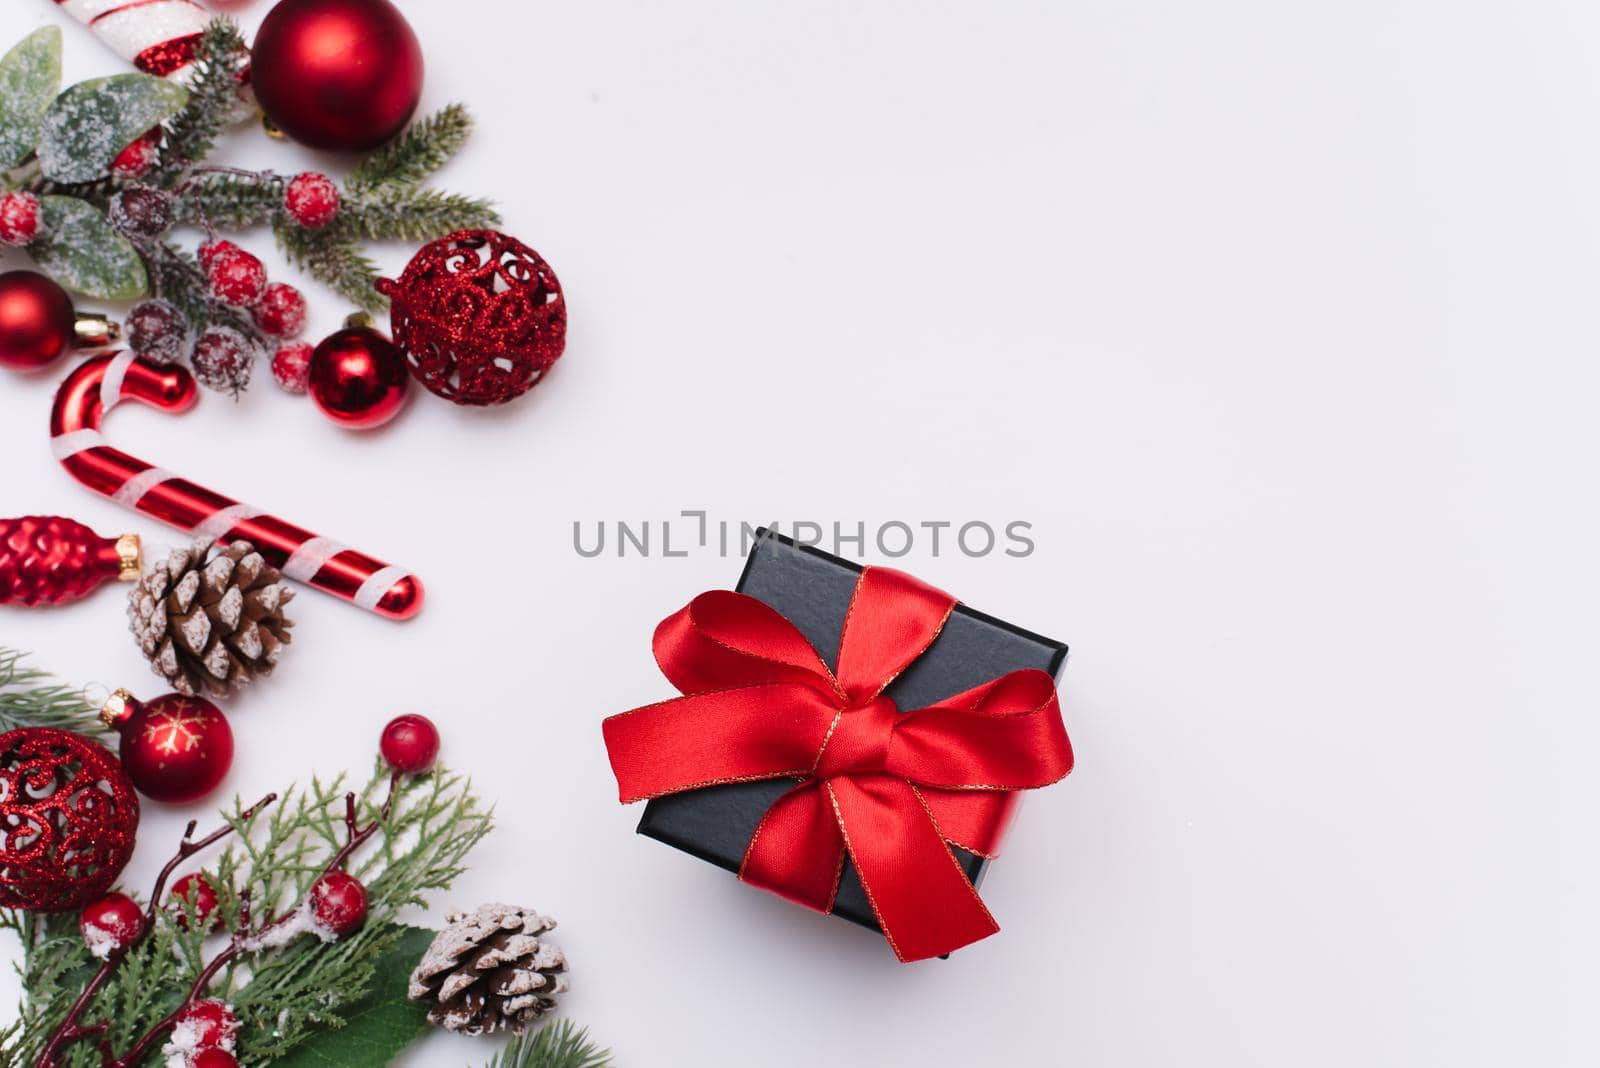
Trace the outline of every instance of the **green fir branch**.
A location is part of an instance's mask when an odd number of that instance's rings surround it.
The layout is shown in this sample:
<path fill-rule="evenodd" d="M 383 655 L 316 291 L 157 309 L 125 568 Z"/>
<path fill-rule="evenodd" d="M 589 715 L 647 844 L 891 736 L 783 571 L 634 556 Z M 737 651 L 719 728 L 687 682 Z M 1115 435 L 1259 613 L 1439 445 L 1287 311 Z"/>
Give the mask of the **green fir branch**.
<path fill-rule="evenodd" d="M 335 227 L 340 234 L 374 240 L 430 241 L 459 230 L 491 228 L 499 225 L 500 217 L 488 200 L 435 190 L 404 187 L 384 187 L 374 192 L 354 196 L 343 206 Z"/>
<path fill-rule="evenodd" d="M 382 821 L 380 832 L 351 858 L 348 869 L 365 883 L 368 893 L 368 921 L 357 931 L 326 944 L 309 931 L 242 952 L 212 980 L 206 994 L 228 1000 L 241 1020 L 239 1060 L 248 1065 L 271 1065 L 302 1044 L 315 1053 L 318 1038 L 349 1023 L 346 1013 L 373 990 L 382 974 L 411 966 L 415 945 L 400 946 L 400 963 L 392 956 L 402 940 L 418 934 L 397 921 L 402 909 L 426 905 L 429 894 L 446 888 L 463 869 L 465 855 L 490 830 L 493 815 L 478 803 L 467 779 L 444 770 L 402 780 L 386 819 L 382 808 L 392 773 L 378 760 L 371 778 L 357 793 L 360 822 Z M 310 886 L 346 842 L 345 787 L 342 777 L 290 791 L 276 805 L 250 810 L 236 803 L 225 821 L 235 830 L 228 847 L 216 858 L 196 858 L 179 871 L 203 869 L 219 894 L 218 913 L 232 930 L 239 930 L 247 903 L 254 931 L 274 917 L 299 913 Z M 130 950 L 81 1018 L 83 1024 L 107 1023 L 106 1038 L 114 1050 L 125 1051 L 181 1004 L 195 978 L 217 953 L 216 941 L 188 901 L 180 908 L 158 909 L 154 931 Z M 76 914 L 41 916 L 3 910 L 0 925 L 20 939 L 24 951 L 17 968 L 26 998 L 14 1029 L 0 1033 L 0 1067 L 31 1065 L 97 967 L 77 929 Z M 95 1042 L 78 1041 L 64 1049 L 62 1068 L 101 1068 Z"/>
<path fill-rule="evenodd" d="M 247 229 L 275 218 L 282 208 L 284 185 L 283 178 L 270 172 L 260 172 L 246 176 L 222 172 L 204 172 L 192 176 L 173 199 L 175 221 L 227 230 Z"/>
<path fill-rule="evenodd" d="M 588 1040 L 587 1029 L 580 1029 L 567 1020 L 559 1020 L 539 1030 L 515 1037 L 485 1068 L 607 1068 L 612 1064 L 610 1051 L 601 1049 Z"/>
<path fill-rule="evenodd" d="M 185 167 L 206 158 L 239 103 L 239 76 L 248 59 L 248 49 L 239 28 L 230 18 L 218 17 L 209 22 L 197 46 L 189 88 L 189 102 L 169 123 L 166 148 L 163 153 L 161 177 L 168 185 L 179 177 Z"/>
<path fill-rule="evenodd" d="M 387 299 L 374 288 L 379 276 L 377 265 L 364 254 L 355 240 L 333 230 L 310 230 L 280 218 L 274 222 L 273 229 L 281 249 L 292 264 L 305 270 L 362 309 L 379 313 L 387 307 Z"/>
<path fill-rule="evenodd" d="M 23 664 L 26 654 L 0 646 L 0 732 L 28 726 L 51 727 L 93 736 L 104 731 L 96 710 L 82 692 L 55 682 L 49 673 Z"/>
<path fill-rule="evenodd" d="M 446 106 L 435 114 L 416 122 L 368 157 L 346 181 L 347 189 L 353 192 L 385 184 L 415 186 L 439 168 L 461 149 L 473 129 L 473 119 L 464 105 L 457 103 Z"/>

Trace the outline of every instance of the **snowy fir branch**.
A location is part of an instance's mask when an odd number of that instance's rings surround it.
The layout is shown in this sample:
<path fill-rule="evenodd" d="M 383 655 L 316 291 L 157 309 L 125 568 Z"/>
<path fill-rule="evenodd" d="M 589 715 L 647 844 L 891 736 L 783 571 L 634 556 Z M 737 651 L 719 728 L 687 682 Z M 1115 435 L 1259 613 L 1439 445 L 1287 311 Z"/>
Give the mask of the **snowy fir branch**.
<path fill-rule="evenodd" d="M 352 193 L 386 184 L 408 186 L 419 183 L 441 167 L 462 148 L 473 130 L 473 121 L 465 105 L 456 103 L 447 106 L 433 115 L 418 121 L 388 144 L 378 149 L 359 166 L 347 181 L 347 189 Z"/>
<path fill-rule="evenodd" d="M 103 731 L 96 709 L 81 692 L 56 682 L 49 673 L 23 664 L 27 654 L 0 646 L 0 732 L 29 726 L 58 728 L 92 736 Z"/>
<path fill-rule="evenodd" d="M 166 151 L 162 159 L 160 176 L 169 187 L 181 180 L 185 167 L 206 158 L 237 106 L 240 79 L 248 59 L 247 45 L 237 25 L 227 18 L 216 18 L 208 24 L 197 46 L 189 88 L 189 99 L 183 110 L 168 123 Z"/>
<path fill-rule="evenodd" d="M 611 1063 L 609 1051 L 598 1048 L 588 1038 L 586 1029 L 576 1028 L 569 1020 L 554 1022 L 535 1032 L 530 1032 L 515 1038 L 485 1068 L 607 1068 Z"/>

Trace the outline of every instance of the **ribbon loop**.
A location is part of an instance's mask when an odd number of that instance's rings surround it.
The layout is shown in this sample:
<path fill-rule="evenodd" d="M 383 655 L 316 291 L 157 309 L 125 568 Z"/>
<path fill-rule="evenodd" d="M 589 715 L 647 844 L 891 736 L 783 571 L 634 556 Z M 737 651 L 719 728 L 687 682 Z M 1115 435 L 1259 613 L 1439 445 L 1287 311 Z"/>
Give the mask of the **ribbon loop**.
<path fill-rule="evenodd" d="M 832 911 L 846 854 L 853 862 L 881 928 L 900 959 L 908 961 L 945 954 L 999 930 L 949 848 L 953 844 L 988 857 L 997 847 L 1017 791 L 1049 785 L 1071 771 L 1073 759 L 1052 678 L 1041 670 L 1017 671 L 928 707 L 902 714 L 883 690 L 936 640 L 956 603 L 947 595 L 897 571 L 867 567 L 860 576 L 844 623 L 836 676 L 792 623 L 761 601 L 733 592 L 704 593 L 658 626 L 653 645 L 662 671 L 685 696 L 607 718 L 602 729 L 624 803 L 725 783 L 789 777 L 800 781 L 768 809 L 746 849 L 740 879 L 817 911 Z"/>

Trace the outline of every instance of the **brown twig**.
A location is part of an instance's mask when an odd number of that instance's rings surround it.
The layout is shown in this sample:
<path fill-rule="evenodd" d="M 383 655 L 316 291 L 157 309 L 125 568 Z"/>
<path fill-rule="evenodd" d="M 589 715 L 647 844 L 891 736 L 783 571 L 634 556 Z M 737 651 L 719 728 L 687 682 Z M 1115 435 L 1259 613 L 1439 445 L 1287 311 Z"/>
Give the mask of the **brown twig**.
<path fill-rule="evenodd" d="M 165 885 L 172 873 L 185 859 L 219 841 L 234 831 L 234 824 L 226 824 L 197 841 L 192 838 L 198 821 L 190 820 L 177 852 L 160 871 L 155 882 L 140 935 L 127 946 L 113 948 L 70 1008 L 66 1016 L 43 1048 L 33 1068 L 59 1068 L 61 1051 L 72 1042 L 104 1033 L 109 1025 L 106 1021 L 84 1026 L 79 1021 L 96 994 L 120 966 L 127 952 L 153 930 Z M 250 820 L 259 811 L 277 799 L 273 792 L 240 814 L 241 823 Z M 101 1047 L 104 1056 L 106 1043 L 102 1042 Z"/>

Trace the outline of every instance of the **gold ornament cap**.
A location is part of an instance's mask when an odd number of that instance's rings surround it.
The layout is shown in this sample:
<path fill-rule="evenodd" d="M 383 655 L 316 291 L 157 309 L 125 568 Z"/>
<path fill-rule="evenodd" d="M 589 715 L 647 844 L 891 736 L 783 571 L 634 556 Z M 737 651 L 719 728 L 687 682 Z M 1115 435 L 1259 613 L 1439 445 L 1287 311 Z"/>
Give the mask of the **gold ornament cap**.
<path fill-rule="evenodd" d="M 99 718 L 108 730 L 119 731 L 124 723 L 132 716 L 138 702 L 132 693 L 124 688 L 118 688 L 111 693 L 100 709 Z"/>
<path fill-rule="evenodd" d="M 97 348 L 113 344 L 121 339 L 122 331 L 121 326 L 101 313 L 76 313 L 74 319 L 74 333 L 76 346 L 82 348 Z"/>
<path fill-rule="evenodd" d="M 119 562 L 118 581 L 138 581 L 142 571 L 142 545 L 138 534 L 127 533 L 118 537 L 114 543 Z"/>

